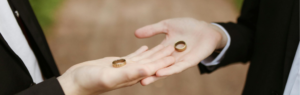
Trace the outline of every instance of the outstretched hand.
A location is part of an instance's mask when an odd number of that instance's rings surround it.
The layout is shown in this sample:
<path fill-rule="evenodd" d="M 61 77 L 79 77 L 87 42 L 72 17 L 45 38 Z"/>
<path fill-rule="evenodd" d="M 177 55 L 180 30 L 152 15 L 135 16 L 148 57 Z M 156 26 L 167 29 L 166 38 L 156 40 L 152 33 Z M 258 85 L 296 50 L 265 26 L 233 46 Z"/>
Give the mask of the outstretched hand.
<path fill-rule="evenodd" d="M 172 55 L 176 58 L 176 62 L 173 65 L 163 69 L 157 71 L 155 75 L 146 78 L 141 81 L 142 86 L 143 85 L 147 85 L 157 80 L 173 74 L 179 73 L 188 68 L 197 65 L 202 60 L 211 55 L 213 51 L 217 49 L 221 49 L 226 45 L 227 39 L 227 38 L 223 31 L 218 27 L 209 23 L 203 22 L 205 21 L 200 21 L 190 18 L 177 18 L 175 19 L 171 19 L 165 20 L 155 24 L 146 26 L 139 29 L 135 32 L 136 37 L 141 38 L 146 38 L 151 37 L 157 34 L 161 34 L 162 33 L 166 35 L 165 39 L 159 44 L 162 45 L 166 46 L 171 45 L 175 46 L 174 45 L 177 41 L 181 41 L 181 40 L 186 42 L 187 48 L 185 51 L 181 52 L 173 52 Z"/>
<path fill-rule="evenodd" d="M 96 60 L 84 62 L 73 66 L 65 72 L 62 76 L 58 77 L 58 80 L 62 87 L 66 95 L 90 95 L 99 94 L 111 90 L 119 88 L 133 85 L 137 83 L 142 79 L 150 76 L 155 74 L 157 70 L 164 68 L 173 64 L 175 61 L 174 57 L 170 56 L 173 51 L 174 53 L 174 48 L 171 46 L 167 46 L 159 45 L 148 51 L 148 47 L 144 46 L 139 49 L 135 52 L 127 56 L 123 57 L 108 57 Z M 113 61 L 122 58 L 126 59 L 126 63 L 123 67 L 115 68 L 111 65 Z"/>

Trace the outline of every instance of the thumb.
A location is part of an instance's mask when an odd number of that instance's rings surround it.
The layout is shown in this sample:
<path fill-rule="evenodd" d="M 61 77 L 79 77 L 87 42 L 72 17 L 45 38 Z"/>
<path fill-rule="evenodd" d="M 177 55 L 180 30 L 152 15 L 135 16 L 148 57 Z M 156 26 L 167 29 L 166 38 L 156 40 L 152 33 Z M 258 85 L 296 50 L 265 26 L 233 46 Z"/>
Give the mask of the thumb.
<path fill-rule="evenodd" d="M 161 22 L 154 24 L 150 25 L 140 28 L 137 30 L 136 29 L 135 35 L 136 37 L 141 38 L 146 38 L 151 37 L 157 34 L 166 33 L 167 33 L 167 29 L 166 25 L 162 22 Z"/>

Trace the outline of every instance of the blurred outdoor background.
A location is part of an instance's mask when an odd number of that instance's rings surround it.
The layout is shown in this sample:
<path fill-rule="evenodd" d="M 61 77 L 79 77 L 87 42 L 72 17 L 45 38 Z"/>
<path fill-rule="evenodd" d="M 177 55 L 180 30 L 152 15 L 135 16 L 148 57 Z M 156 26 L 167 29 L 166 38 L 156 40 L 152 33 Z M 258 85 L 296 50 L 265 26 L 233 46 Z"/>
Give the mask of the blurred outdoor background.
<path fill-rule="evenodd" d="M 55 59 L 61 73 L 64 73 L 70 66 L 84 61 L 96 59 L 108 56 L 124 56 L 134 51 L 143 45 L 148 45 L 149 47 L 153 47 L 163 41 L 164 35 L 159 35 L 152 38 L 144 39 L 137 39 L 134 35 L 134 31 L 139 28 L 146 25 L 155 23 L 165 19 L 179 17 L 191 17 L 209 22 L 226 22 L 230 21 L 235 22 L 240 10 L 243 0 L 29 0 L 45 33 Z M 134 86 L 108 92 L 102 95 L 240 95 L 242 91 L 244 84 L 248 66 L 250 64 L 234 64 L 218 70 L 210 74 L 205 74 L 201 75 L 197 67 L 191 68 L 179 74 L 171 76 L 165 79 L 144 87 L 139 84 Z"/>

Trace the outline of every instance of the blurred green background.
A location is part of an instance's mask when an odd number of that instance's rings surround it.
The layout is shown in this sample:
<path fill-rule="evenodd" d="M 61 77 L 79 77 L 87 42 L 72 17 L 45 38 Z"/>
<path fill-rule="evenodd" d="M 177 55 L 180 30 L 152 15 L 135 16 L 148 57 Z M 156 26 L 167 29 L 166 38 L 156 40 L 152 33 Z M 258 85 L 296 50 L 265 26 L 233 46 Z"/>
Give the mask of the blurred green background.
<path fill-rule="evenodd" d="M 242 4 L 244 0 L 234 0 L 235 3 L 238 9 L 241 9 L 242 5 Z"/>
<path fill-rule="evenodd" d="M 50 26 L 51 26 L 53 22 L 54 14 L 56 10 L 63 1 L 64 0 L 29 0 L 34 11 L 38 19 L 38 20 L 44 31 L 48 29 L 49 27 Z"/>
<path fill-rule="evenodd" d="M 57 8 L 58 10 L 59 4 L 60 6 L 63 1 L 64 0 L 29 0 L 34 11 L 40 24 L 45 32 L 46 32 L 53 23 L 54 15 L 52 14 L 54 14 L 56 10 Z M 240 9 L 241 9 L 242 4 L 243 0 L 234 0 L 235 3 L 237 8 Z"/>

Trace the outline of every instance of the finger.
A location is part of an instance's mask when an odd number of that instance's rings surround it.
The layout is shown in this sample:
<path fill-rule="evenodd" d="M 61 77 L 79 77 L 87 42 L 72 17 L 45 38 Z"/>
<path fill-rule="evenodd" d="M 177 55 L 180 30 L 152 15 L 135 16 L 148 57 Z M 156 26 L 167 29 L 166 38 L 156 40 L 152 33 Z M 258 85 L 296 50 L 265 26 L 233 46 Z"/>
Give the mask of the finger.
<path fill-rule="evenodd" d="M 147 77 L 143 79 L 140 81 L 141 85 L 145 86 L 155 82 L 156 81 L 166 78 L 167 77 L 161 77 L 153 76 L 149 76 L 151 77 Z"/>
<path fill-rule="evenodd" d="M 152 55 L 151 54 L 150 58 L 146 58 L 148 59 L 152 62 L 153 61 L 160 59 L 167 56 L 171 55 L 175 50 L 173 46 L 167 46 L 167 47 L 159 51 L 158 51 Z"/>
<path fill-rule="evenodd" d="M 151 75 L 155 74 L 159 69 L 165 68 L 173 64 L 174 64 L 175 60 L 174 57 L 170 56 L 168 57 L 166 57 L 161 59 L 154 62 L 148 63 L 149 64 L 144 64 L 144 65 L 146 72 L 150 74 Z"/>
<path fill-rule="evenodd" d="M 148 50 L 148 46 L 143 46 L 139 48 L 139 49 L 132 53 L 124 57 L 128 58 L 131 58 L 140 54 Z"/>
<path fill-rule="evenodd" d="M 141 64 L 137 66 L 129 68 L 124 68 L 123 72 L 124 80 L 125 80 L 129 81 L 138 79 L 147 77 L 152 75 L 155 74 L 156 71 L 162 68 L 164 68 L 168 66 L 173 64 L 175 61 L 175 59 L 173 57 L 169 56 L 170 57 L 166 57 L 151 63 L 143 64 Z"/>
<path fill-rule="evenodd" d="M 164 48 L 164 46 L 162 45 L 158 45 L 152 49 L 145 52 L 136 56 L 137 57 L 134 57 L 130 60 L 134 61 L 138 61 L 148 57 L 154 53 Z"/>
<path fill-rule="evenodd" d="M 163 76 L 167 76 L 179 73 L 192 66 L 193 65 L 188 62 L 179 62 L 169 67 L 165 68 L 162 69 L 157 71 L 156 74 L 156 76 L 163 77 Z"/>
<path fill-rule="evenodd" d="M 167 77 L 159 77 L 152 75 L 154 76 L 149 76 L 145 78 L 143 77 L 136 79 L 135 80 L 120 84 L 119 86 L 122 87 L 131 86 L 139 82 L 141 83 L 141 85 L 145 86 L 150 84 L 158 80 L 166 78 Z"/>
<path fill-rule="evenodd" d="M 166 25 L 164 21 L 151 25 L 146 26 L 141 28 L 137 30 L 136 29 L 135 35 L 136 37 L 141 38 L 145 38 L 153 36 L 157 34 L 163 33 L 167 33 L 167 29 Z"/>

